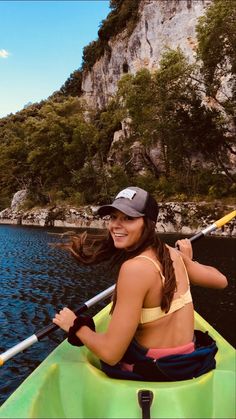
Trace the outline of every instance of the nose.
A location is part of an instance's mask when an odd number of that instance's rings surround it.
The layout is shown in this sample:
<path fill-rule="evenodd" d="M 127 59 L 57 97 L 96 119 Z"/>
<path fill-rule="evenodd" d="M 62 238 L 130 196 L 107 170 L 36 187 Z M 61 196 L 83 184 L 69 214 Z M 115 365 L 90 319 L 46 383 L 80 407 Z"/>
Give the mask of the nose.
<path fill-rule="evenodd" d="M 122 222 L 120 218 L 117 217 L 110 220 L 110 226 L 114 228 L 116 228 L 122 226 Z"/>

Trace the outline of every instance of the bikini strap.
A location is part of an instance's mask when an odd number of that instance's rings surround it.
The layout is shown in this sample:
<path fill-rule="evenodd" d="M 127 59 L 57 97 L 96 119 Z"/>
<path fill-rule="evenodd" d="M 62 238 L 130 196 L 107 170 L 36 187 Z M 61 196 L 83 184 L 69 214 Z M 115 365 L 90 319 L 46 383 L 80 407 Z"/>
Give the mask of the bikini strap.
<path fill-rule="evenodd" d="M 145 255 L 139 255 L 135 257 L 138 258 L 144 258 L 148 260 L 154 264 L 154 265 L 157 269 L 160 274 L 162 282 L 163 287 L 164 286 L 165 280 L 165 278 L 161 271 L 161 269 L 158 263 L 151 258 Z"/>

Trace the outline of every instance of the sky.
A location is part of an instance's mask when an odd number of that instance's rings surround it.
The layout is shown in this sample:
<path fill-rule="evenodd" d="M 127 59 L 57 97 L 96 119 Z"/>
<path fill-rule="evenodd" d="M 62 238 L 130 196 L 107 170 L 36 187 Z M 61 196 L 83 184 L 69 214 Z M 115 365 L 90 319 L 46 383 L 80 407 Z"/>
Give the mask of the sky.
<path fill-rule="evenodd" d="M 106 18 L 109 12 L 109 0 L 98 0 L 50 1 L 44 0 L 40 1 L 32 0 L 24 1 L 0 0 L 0 118 L 23 109 L 25 105 L 46 99 L 63 85 L 72 72 L 80 68 L 82 61 L 83 48 L 98 37 L 97 33 L 102 20 Z"/>

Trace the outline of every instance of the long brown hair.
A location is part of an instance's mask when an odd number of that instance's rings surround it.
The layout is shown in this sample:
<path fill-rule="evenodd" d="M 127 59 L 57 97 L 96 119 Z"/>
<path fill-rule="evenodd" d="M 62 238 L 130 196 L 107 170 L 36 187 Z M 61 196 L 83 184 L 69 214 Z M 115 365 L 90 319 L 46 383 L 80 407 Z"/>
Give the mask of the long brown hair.
<path fill-rule="evenodd" d="M 144 228 L 143 233 L 139 241 L 133 247 L 128 249 L 129 250 L 115 248 L 114 243 L 109 231 L 104 232 L 99 235 L 96 235 L 86 232 L 80 235 L 74 234 L 71 235 L 68 242 L 56 244 L 60 247 L 68 250 L 79 263 L 85 265 L 98 264 L 102 262 L 109 261 L 112 267 L 116 267 L 120 268 L 121 264 L 126 260 L 130 259 L 138 255 L 148 248 L 152 247 L 156 251 L 156 256 L 162 266 L 165 279 L 162 296 L 161 305 L 161 309 L 167 313 L 169 311 L 171 302 L 176 288 L 176 279 L 172 261 L 170 255 L 169 249 L 162 241 L 155 230 L 155 223 L 148 218 L 144 216 Z M 113 301 L 112 312 L 116 302 L 116 288 L 113 297 Z"/>

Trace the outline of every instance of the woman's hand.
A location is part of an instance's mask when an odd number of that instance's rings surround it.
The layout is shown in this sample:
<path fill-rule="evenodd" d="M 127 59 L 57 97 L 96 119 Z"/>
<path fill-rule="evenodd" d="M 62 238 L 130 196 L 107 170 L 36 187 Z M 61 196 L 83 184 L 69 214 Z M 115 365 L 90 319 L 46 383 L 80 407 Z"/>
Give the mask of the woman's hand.
<path fill-rule="evenodd" d="M 76 317 L 75 313 L 69 309 L 70 308 L 64 307 L 60 312 L 56 314 L 52 321 L 58 326 L 65 331 L 68 332 L 70 327 L 72 326 Z"/>
<path fill-rule="evenodd" d="M 179 251 L 182 257 L 186 267 L 188 274 L 190 280 L 192 284 L 204 287 L 219 289 L 224 289 L 227 285 L 227 278 L 217 269 L 211 266 L 204 265 L 200 263 L 197 263 L 192 260 L 193 254 L 192 247 L 191 243 L 189 239 L 184 239 L 182 240 L 178 240 L 175 244 L 179 246 Z"/>
<path fill-rule="evenodd" d="M 181 239 L 183 240 L 178 240 L 175 244 L 175 246 L 178 246 L 179 251 L 185 256 L 191 259 L 192 261 L 193 255 L 192 245 L 189 239 Z"/>

